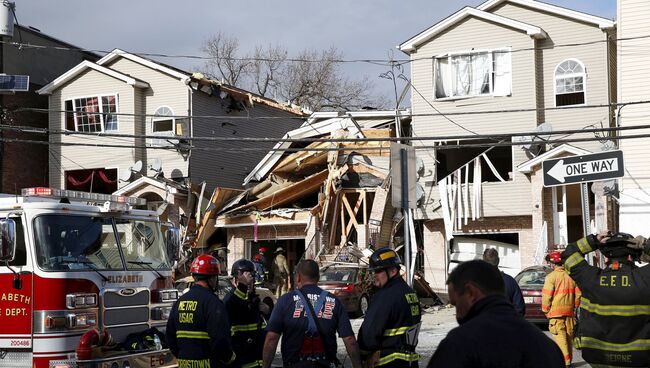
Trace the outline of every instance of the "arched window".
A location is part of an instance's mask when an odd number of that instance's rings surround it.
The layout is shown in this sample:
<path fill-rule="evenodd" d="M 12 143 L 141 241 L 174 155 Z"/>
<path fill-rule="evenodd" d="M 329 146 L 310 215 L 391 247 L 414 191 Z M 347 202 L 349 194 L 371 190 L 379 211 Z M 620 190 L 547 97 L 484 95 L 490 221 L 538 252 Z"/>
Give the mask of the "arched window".
<path fill-rule="evenodd" d="M 152 120 L 152 130 L 154 134 L 159 133 L 166 133 L 170 135 L 174 133 L 174 127 L 175 121 L 173 112 L 170 108 L 166 106 L 162 106 L 157 109 Z"/>
<path fill-rule="evenodd" d="M 555 70 L 555 96 L 556 106 L 580 105 L 585 103 L 585 85 L 586 75 L 584 65 L 579 61 L 575 59 L 567 59 L 559 64 Z"/>

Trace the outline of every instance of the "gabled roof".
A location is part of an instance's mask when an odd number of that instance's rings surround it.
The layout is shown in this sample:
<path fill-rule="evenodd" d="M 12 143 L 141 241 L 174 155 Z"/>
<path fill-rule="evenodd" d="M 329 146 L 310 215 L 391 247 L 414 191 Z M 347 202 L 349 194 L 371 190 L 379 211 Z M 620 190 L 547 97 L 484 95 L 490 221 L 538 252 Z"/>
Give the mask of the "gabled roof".
<path fill-rule="evenodd" d="M 112 69 L 104 67 L 88 61 L 83 61 L 45 86 L 38 90 L 36 92 L 42 95 L 47 94 L 51 94 L 54 90 L 58 88 L 88 69 L 92 69 L 122 81 L 130 85 L 141 88 L 145 88 L 149 87 L 149 84 L 143 81 L 121 73 Z"/>
<path fill-rule="evenodd" d="M 360 127 L 353 118 L 367 117 L 378 118 L 378 120 L 374 121 L 365 122 L 363 128 L 370 128 L 377 127 L 393 120 L 396 112 L 388 111 L 373 111 L 371 112 L 348 112 L 345 116 L 341 116 L 336 112 L 325 112 L 313 113 L 307 121 L 299 128 L 288 132 L 280 139 L 314 138 L 328 134 L 340 129 L 348 129 L 352 135 L 358 138 L 363 138 Z M 265 177 L 283 156 L 286 153 L 281 150 L 291 148 L 292 142 L 281 141 L 277 143 L 273 148 L 256 166 L 246 177 L 243 184 L 246 185 L 252 180 L 260 180 Z M 400 111 L 400 116 L 404 117 L 410 115 L 410 111 Z M 316 120 L 324 118 L 327 120 L 319 121 Z"/>
<path fill-rule="evenodd" d="M 465 7 L 415 36 L 399 45 L 398 48 L 402 51 L 406 53 L 413 51 L 419 46 L 455 24 L 469 17 L 474 17 L 501 25 L 519 30 L 534 38 L 542 39 L 547 37 L 546 32 L 539 27 L 473 8 L 469 7 Z"/>
<path fill-rule="evenodd" d="M 526 174 L 531 173 L 536 165 L 540 165 L 543 161 L 557 157 L 561 155 L 569 155 L 574 156 L 587 154 L 592 152 L 567 144 L 563 144 L 550 150 L 540 155 L 517 166 L 518 171 Z"/>
<path fill-rule="evenodd" d="M 116 48 L 96 62 L 99 65 L 103 65 L 112 61 L 119 57 L 122 57 L 150 68 L 159 71 L 177 78 L 184 83 L 190 80 L 190 74 L 181 71 L 175 68 L 136 55 Z"/>
<path fill-rule="evenodd" d="M 171 194 L 184 194 L 180 188 L 180 185 L 169 185 L 171 184 L 149 177 L 143 176 L 123 187 L 119 189 L 112 194 L 117 195 L 127 195 L 145 187 L 150 186 L 167 192 Z"/>
<path fill-rule="evenodd" d="M 562 16 L 591 24 L 598 25 L 599 28 L 604 29 L 615 27 L 615 22 L 608 19 L 573 10 L 533 0 L 487 0 L 476 8 L 479 10 L 484 11 L 488 11 L 498 5 L 506 1 L 538 10 Z"/>

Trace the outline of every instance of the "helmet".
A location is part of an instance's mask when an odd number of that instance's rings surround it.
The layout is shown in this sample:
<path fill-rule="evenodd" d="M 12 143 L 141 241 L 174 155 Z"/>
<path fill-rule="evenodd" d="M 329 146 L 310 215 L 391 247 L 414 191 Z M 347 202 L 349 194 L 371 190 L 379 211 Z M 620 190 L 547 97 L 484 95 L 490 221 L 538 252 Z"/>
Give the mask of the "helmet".
<path fill-rule="evenodd" d="M 233 276 L 237 276 L 239 272 L 243 272 L 248 271 L 252 273 L 256 272 L 255 271 L 255 267 L 253 263 L 249 260 L 245 259 L 240 259 L 233 263 L 231 271 L 231 275 Z"/>
<path fill-rule="evenodd" d="M 193 275 L 200 275 L 211 276 L 220 274 L 220 265 L 218 260 L 214 256 L 203 254 L 195 258 L 192 263 L 190 269 L 190 273 Z"/>
<path fill-rule="evenodd" d="M 382 247 L 373 252 L 374 253 L 370 256 L 369 269 L 374 271 L 381 270 L 392 267 L 399 267 L 402 263 L 400 258 L 398 254 L 392 249 L 388 247 Z"/>
<path fill-rule="evenodd" d="M 643 251 L 640 249 L 632 249 L 627 247 L 628 244 L 634 244 L 634 237 L 627 233 L 619 232 L 613 234 L 606 240 L 604 244 L 599 247 L 602 254 L 609 258 L 627 258 L 628 255 L 631 255 L 635 258 L 639 257 Z"/>
<path fill-rule="evenodd" d="M 546 257 L 546 259 L 547 261 L 557 265 L 562 263 L 561 256 L 561 252 L 559 251 L 553 251 L 549 253 L 548 253 Z"/>
<path fill-rule="evenodd" d="M 258 261 L 261 261 L 261 257 L 262 258 L 260 254 L 257 254 L 253 257 L 254 261 L 260 262 Z"/>
<path fill-rule="evenodd" d="M 278 247 L 275 251 L 274 253 L 284 253 L 284 249 L 282 247 Z"/>

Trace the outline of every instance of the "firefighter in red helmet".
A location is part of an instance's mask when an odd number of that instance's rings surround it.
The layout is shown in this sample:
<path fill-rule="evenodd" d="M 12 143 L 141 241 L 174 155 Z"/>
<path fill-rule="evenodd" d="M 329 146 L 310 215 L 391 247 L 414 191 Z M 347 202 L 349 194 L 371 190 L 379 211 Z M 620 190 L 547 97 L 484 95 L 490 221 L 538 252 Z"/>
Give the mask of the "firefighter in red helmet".
<path fill-rule="evenodd" d="M 571 366 L 573 347 L 572 341 L 576 322 L 576 312 L 580 303 L 581 292 L 574 281 L 565 270 L 562 264 L 561 251 L 553 251 L 546 255 L 546 260 L 552 265 L 553 271 L 547 275 L 545 281 L 542 291 L 542 309 L 549 321 L 549 332 L 554 335 L 555 340 L 563 354 L 564 360 L 567 367 Z"/>
<path fill-rule="evenodd" d="M 204 254 L 196 257 L 192 263 L 190 271 L 196 282 L 188 292 L 182 295 L 172 308 L 166 328 L 166 338 L 169 348 L 178 361 L 178 367 L 192 367 L 197 366 L 216 367 L 225 365 L 236 367 L 238 363 L 232 347 L 230 335 L 230 326 L 224 305 L 214 293 L 217 289 L 220 270 L 219 261 L 213 256 Z"/>

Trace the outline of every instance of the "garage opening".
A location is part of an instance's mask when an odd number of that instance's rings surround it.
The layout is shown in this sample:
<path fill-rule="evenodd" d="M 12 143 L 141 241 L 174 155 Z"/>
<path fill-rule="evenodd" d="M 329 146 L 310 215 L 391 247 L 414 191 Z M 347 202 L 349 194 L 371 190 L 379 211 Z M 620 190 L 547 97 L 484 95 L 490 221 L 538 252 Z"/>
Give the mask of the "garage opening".
<path fill-rule="evenodd" d="M 453 270 L 459 263 L 466 261 L 477 259 L 481 259 L 485 249 L 490 248 L 494 248 L 498 251 L 500 260 L 499 269 L 504 272 L 514 277 L 520 271 L 521 267 L 519 249 L 519 233 L 494 233 L 492 234 L 462 235 L 456 236 L 451 240 L 449 263 L 449 271 Z"/>
<path fill-rule="evenodd" d="M 296 265 L 305 252 L 305 238 L 297 238 L 295 239 L 283 239 L 261 240 L 255 242 L 252 240 L 247 240 L 247 259 L 253 259 L 257 254 L 262 255 L 262 261 L 266 269 L 269 273 L 268 281 L 272 285 L 268 285 L 274 290 L 275 286 L 273 283 L 274 276 L 273 271 L 273 262 L 278 249 L 281 247 L 287 260 L 290 272 L 289 291 L 293 286 L 294 281 L 292 276 Z M 259 252 L 262 247 L 264 252 Z"/>

